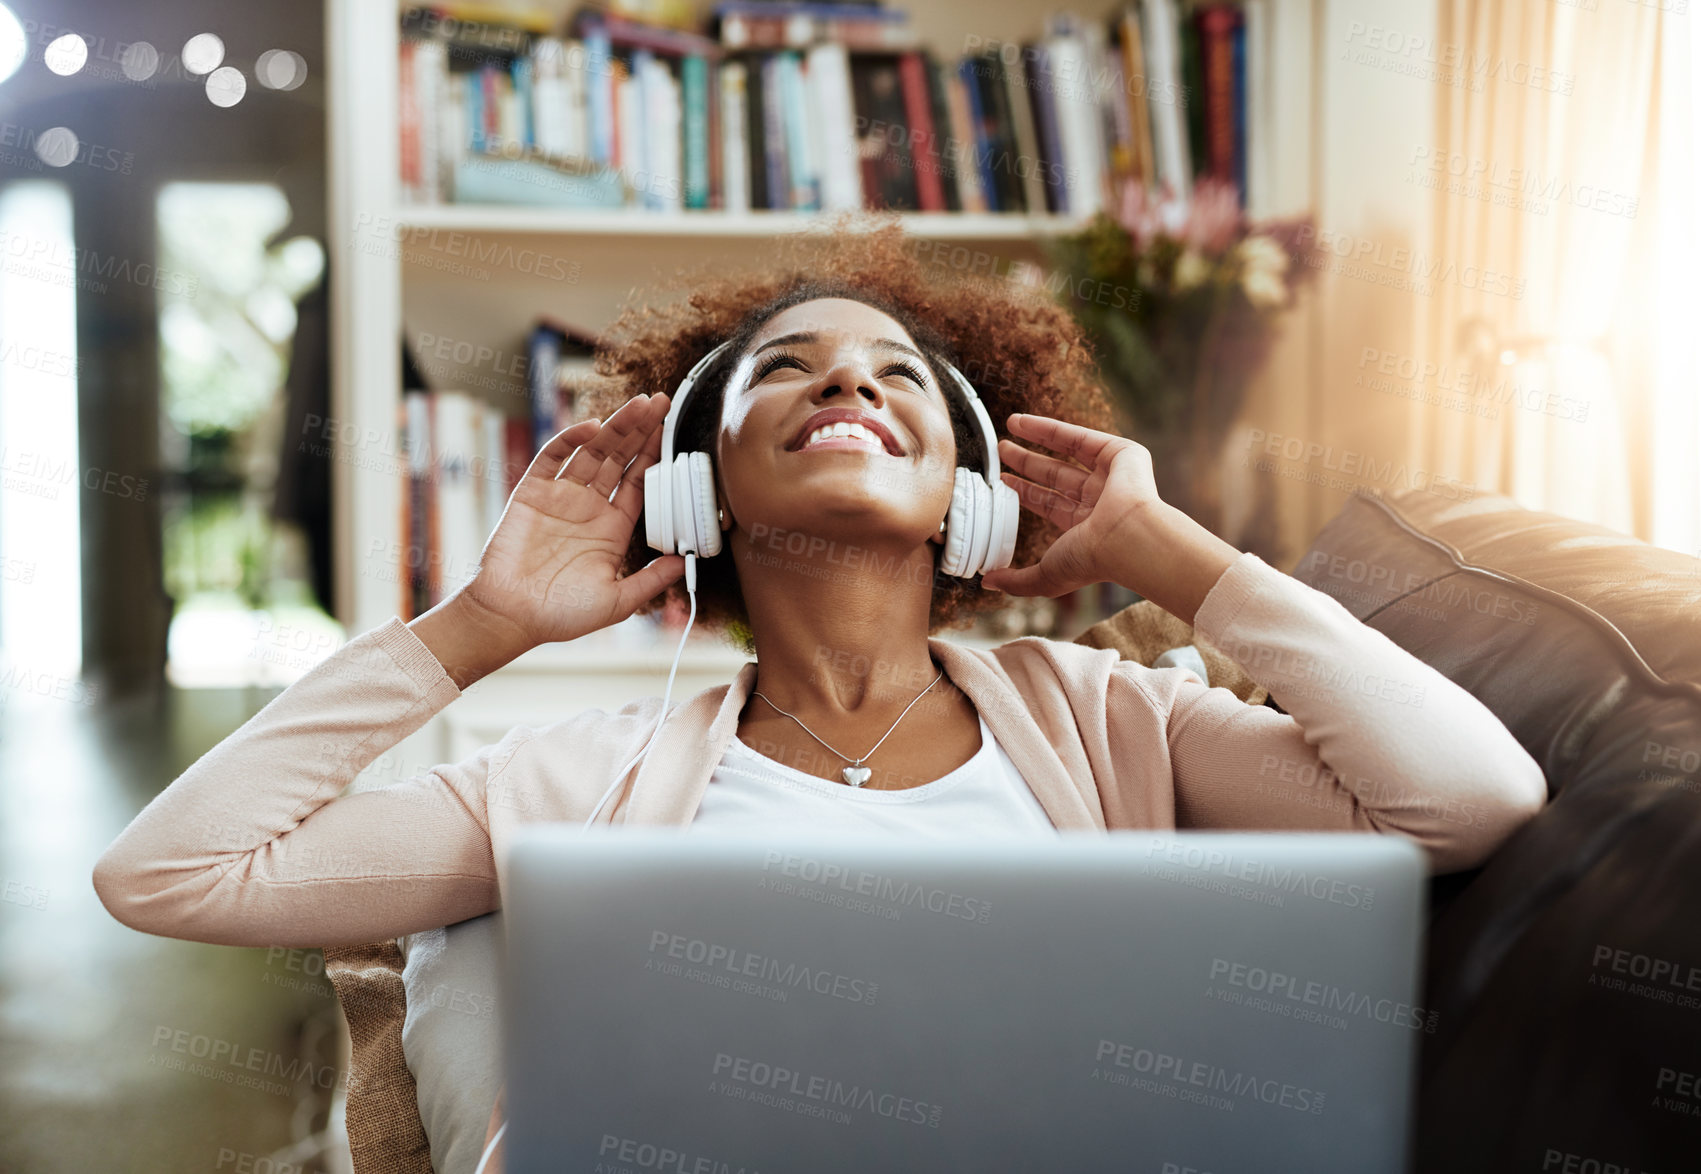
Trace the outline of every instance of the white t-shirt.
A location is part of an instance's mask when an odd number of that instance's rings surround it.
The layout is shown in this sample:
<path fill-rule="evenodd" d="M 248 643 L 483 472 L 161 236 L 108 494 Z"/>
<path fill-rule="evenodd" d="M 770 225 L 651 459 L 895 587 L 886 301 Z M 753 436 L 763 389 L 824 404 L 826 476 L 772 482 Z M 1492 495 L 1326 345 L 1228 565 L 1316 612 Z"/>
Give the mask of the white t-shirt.
<path fill-rule="evenodd" d="M 968 761 L 936 780 L 902 790 L 869 790 L 817 778 L 760 754 L 734 736 L 716 767 L 689 830 L 755 833 L 806 831 L 893 832 L 931 836 L 997 833 L 1056 833 L 1056 828 L 1015 766 L 981 718 L 981 747 Z"/>

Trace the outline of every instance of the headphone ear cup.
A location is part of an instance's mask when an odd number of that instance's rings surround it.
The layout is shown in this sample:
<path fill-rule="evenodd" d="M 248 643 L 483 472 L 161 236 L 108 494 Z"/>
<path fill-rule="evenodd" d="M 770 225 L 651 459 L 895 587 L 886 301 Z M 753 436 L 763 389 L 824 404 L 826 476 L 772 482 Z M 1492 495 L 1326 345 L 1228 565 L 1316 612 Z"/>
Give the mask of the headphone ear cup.
<path fill-rule="evenodd" d="M 674 554 L 696 553 L 701 558 L 709 554 L 702 516 L 701 496 L 704 479 L 707 475 L 707 455 L 699 452 L 687 452 L 676 455 L 670 480 L 672 491 L 672 513 L 675 535 Z M 712 480 L 710 480 L 710 502 L 712 507 Z M 713 535 L 718 540 L 718 531 Z"/>
<path fill-rule="evenodd" d="M 677 553 L 672 546 L 671 525 L 672 498 L 668 478 L 669 469 L 658 461 L 645 470 L 643 510 L 647 543 L 651 548 L 664 553 Z"/>
<path fill-rule="evenodd" d="M 940 566 L 942 573 L 957 577 L 964 577 L 967 563 L 974 516 L 974 500 L 972 487 L 969 483 L 974 475 L 966 468 L 959 466 L 955 468 L 951 507 L 948 514 L 944 553 Z"/>
<path fill-rule="evenodd" d="M 689 504 L 696 533 L 694 551 L 701 557 L 713 556 L 721 550 L 722 534 L 717 522 L 716 505 L 711 459 L 707 453 L 693 450 L 680 459 L 689 461 L 682 480 L 690 486 Z"/>
<path fill-rule="evenodd" d="M 984 570 L 989 549 L 994 533 L 992 528 L 994 520 L 992 499 L 989 487 L 982 476 L 977 474 L 970 479 L 975 499 L 975 521 L 971 534 L 968 569 L 968 575 L 979 574 Z"/>
<path fill-rule="evenodd" d="M 1019 496 L 1013 488 L 1001 482 L 992 491 L 995 521 L 992 530 L 992 544 L 984 570 L 1000 569 L 1011 565 L 1017 536 L 1020 506 Z"/>

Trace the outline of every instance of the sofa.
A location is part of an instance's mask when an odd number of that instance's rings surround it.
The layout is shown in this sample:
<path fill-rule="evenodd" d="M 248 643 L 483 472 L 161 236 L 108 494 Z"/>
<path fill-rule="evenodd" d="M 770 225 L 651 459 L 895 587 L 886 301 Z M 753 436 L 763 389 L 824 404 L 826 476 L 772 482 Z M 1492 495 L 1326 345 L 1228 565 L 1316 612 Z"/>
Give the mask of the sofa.
<path fill-rule="evenodd" d="M 1667 1171 L 1701 1166 L 1701 907 L 1701 727 L 1701 561 L 1597 527 L 1523 509 L 1504 497 L 1451 501 L 1419 491 L 1395 497 L 1356 495 L 1322 531 L 1291 572 L 1467 689 L 1493 711 L 1544 768 L 1551 804 L 1480 869 L 1432 878 L 1422 1006 L 1437 1013 L 1434 1032 L 1420 1036 L 1415 1171 Z M 356 1174 L 430 1174 L 430 1153 L 403 1052 L 402 956 L 394 941 L 326 951 L 327 968 L 349 1020 L 353 1044 L 347 1118 Z M 1229 658 L 1150 603 L 1141 602 L 1083 632 L 1077 640 L 1150 665 L 1177 647 L 1195 645 L 1213 684 L 1228 687 L 1246 703 L 1279 706 Z"/>

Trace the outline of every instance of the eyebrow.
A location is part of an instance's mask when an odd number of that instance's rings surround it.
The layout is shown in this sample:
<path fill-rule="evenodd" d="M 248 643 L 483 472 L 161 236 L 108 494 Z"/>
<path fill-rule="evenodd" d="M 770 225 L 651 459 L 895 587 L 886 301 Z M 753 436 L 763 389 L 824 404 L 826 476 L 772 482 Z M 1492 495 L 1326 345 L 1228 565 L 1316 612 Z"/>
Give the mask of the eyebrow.
<path fill-rule="evenodd" d="M 752 357 L 771 347 L 795 344 L 806 344 L 819 341 L 819 334 L 810 330 L 780 336 L 765 343 L 752 352 Z M 896 340 L 883 338 L 873 340 L 871 345 L 891 350 L 914 357 L 926 364 L 926 359 L 920 352 L 911 347 Z"/>

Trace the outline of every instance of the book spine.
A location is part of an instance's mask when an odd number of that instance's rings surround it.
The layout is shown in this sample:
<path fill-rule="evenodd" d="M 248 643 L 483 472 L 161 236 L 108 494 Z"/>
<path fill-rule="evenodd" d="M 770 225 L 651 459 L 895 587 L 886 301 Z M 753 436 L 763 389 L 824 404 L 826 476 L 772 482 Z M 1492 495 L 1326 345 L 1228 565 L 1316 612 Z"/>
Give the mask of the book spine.
<path fill-rule="evenodd" d="M 1146 44 L 1150 80 L 1160 93 L 1176 94 L 1185 85 L 1192 96 L 1187 103 L 1157 104 L 1152 107 L 1159 182 L 1167 187 L 1183 202 L 1190 196 L 1192 172 L 1187 123 L 1199 107 L 1198 92 L 1191 81 L 1184 81 L 1181 66 L 1181 42 L 1174 0 L 1143 0 L 1142 29 Z"/>
<path fill-rule="evenodd" d="M 762 76 L 763 130 L 764 171 L 767 195 L 767 207 L 776 210 L 792 208 L 782 98 L 779 80 L 779 54 L 770 54 L 763 59 L 761 69 Z"/>
<path fill-rule="evenodd" d="M 567 64 L 563 72 L 565 96 L 564 133 L 564 155 L 569 158 L 590 159 L 592 155 L 589 110 L 589 97 L 592 87 L 601 83 L 590 75 L 587 48 L 581 41 L 567 41 L 564 52 Z"/>
<path fill-rule="evenodd" d="M 480 474 L 478 483 L 483 512 L 481 524 L 482 534 L 486 538 L 494 532 L 502 517 L 509 497 L 505 433 L 506 417 L 489 404 L 482 404 L 480 442 L 482 452 Z"/>
<path fill-rule="evenodd" d="M 1232 101 L 1233 123 L 1233 178 L 1242 208 L 1246 206 L 1247 178 L 1247 130 L 1248 120 L 1247 97 L 1247 46 L 1244 19 L 1237 19 L 1231 31 L 1233 88 Z"/>
<path fill-rule="evenodd" d="M 959 65 L 959 76 L 963 83 L 968 103 L 973 139 L 973 155 L 976 170 L 987 211 L 994 212 L 1005 211 L 993 171 L 994 140 L 989 132 L 988 117 L 982 98 L 976 58 L 963 58 Z"/>
<path fill-rule="evenodd" d="M 514 61 L 511 72 L 511 82 L 515 115 L 512 135 L 529 149 L 537 146 L 536 127 L 534 112 L 534 87 L 533 64 L 531 60 L 523 58 Z"/>
<path fill-rule="evenodd" d="M 536 145 L 544 154 L 561 159 L 573 154 L 568 125 L 569 108 L 568 85 L 564 71 L 565 44 L 559 40 L 548 38 L 539 41 L 533 67 L 531 118 Z"/>
<path fill-rule="evenodd" d="M 909 164 L 916 178 L 917 200 L 921 211 L 945 211 L 944 192 L 939 173 L 938 152 L 923 62 L 919 52 L 908 52 L 899 57 L 899 73 L 905 116 L 909 127 L 908 144 Z"/>
<path fill-rule="evenodd" d="M 707 132 L 706 137 L 706 150 L 708 174 L 708 208 L 715 210 L 724 210 L 724 188 L 722 136 L 720 89 L 720 75 L 725 62 L 713 61 L 705 64 L 705 97 Z"/>
<path fill-rule="evenodd" d="M 1046 162 L 1040 149 L 1028 90 L 1027 55 L 1019 54 L 1012 60 L 1004 60 L 1002 53 L 1000 59 L 1010 117 L 1010 133 L 1014 148 L 1014 165 L 1021 184 L 1023 205 L 1028 211 L 1037 214 L 1047 207 L 1045 170 Z"/>
<path fill-rule="evenodd" d="M 1273 116 L 1271 105 L 1270 17 L 1266 0 L 1245 0 L 1244 10 L 1246 58 L 1246 185 L 1244 191 L 1244 208 L 1251 217 L 1260 218 L 1269 215 L 1273 203 L 1272 176 L 1273 169 L 1271 123 Z"/>
<path fill-rule="evenodd" d="M 946 210 L 954 212 L 963 210 L 953 147 L 953 118 L 949 108 L 946 81 L 939 61 L 930 53 L 922 53 L 928 91 L 930 112 L 932 119 L 934 156 L 938 164 Z"/>
<path fill-rule="evenodd" d="M 845 46 L 821 42 L 808 51 L 806 81 L 820 112 L 821 198 L 823 207 L 829 210 L 856 210 L 863 206 L 862 180 L 857 156 L 854 105 L 851 89 L 849 57 Z"/>
<path fill-rule="evenodd" d="M 967 83 L 957 69 L 943 75 L 952 136 L 952 156 L 962 211 L 979 213 L 987 211 L 986 197 L 982 188 L 976 158 L 974 124 L 970 111 Z"/>
<path fill-rule="evenodd" d="M 556 373 L 560 363 L 565 338 L 560 331 L 541 323 L 533 328 L 528 344 L 528 398 L 530 406 L 532 451 L 539 451 L 555 433 L 554 425 L 556 412 Z"/>
<path fill-rule="evenodd" d="M 1156 162 L 1154 157 L 1149 103 L 1152 93 L 1138 14 L 1130 7 L 1124 11 L 1121 23 L 1121 49 L 1126 99 L 1128 104 L 1132 136 L 1130 148 L 1132 173 L 1138 182 L 1151 187 L 1156 181 Z"/>
<path fill-rule="evenodd" d="M 1056 96 L 1056 79 L 1052 72 L 1050 55 L 1044 43 L 1024 47 L 1029 83 L 1029 102 L 1040 154 L 1046 165 L 1043 170 L 1045 207 L 1051 213 L 1067 212 L 1068 198 L 1064 168 L 1064 154 L 1060 137 Z"/>
<path fill-rule="evenodd" d="M 680 84 L 682 92 L 684 124 L 684 207 L 691 209 L 707 209 L 710 205 L 710 174 L 708 63 L 704 57 L 693 55 L 682 59 Z"/>
<path fill-rule="evenodd" d="M 473 153 L 483 152 L 485 141 L 483 103 L 483 79 L 480 72 L 473 72 L 465 75 L 464 83 L 466 128 L 468 133 L 467 140 L 468 147 Z"/>
<path fill-rule="evenodd" d="M 400 178 L 404 196 L 411 201 L 420 201 L 423 193 L 423 179 L 420 165 L 421 143 L 421 117 L 419 88 L 415 73 L 415 41 L 404 40 L 400 43 L 398 63 L 398 115 Z"/>
<path fill-rule="evenodd" d="M 1232 40 L 1234 10 L 1218 6 L 1201 10 L 1196 16 L 1205 97 L 1204 126 L 1205 150 L 1204 167 L 1196 167 L 1196 175 L 1204 171 L 1222 181 L 1233 182 L 1235 170 L 1234 54 Z"/>
<path fill-rule="evenodd" d="M 778 53 L 782 119 L 792 207 L 801 210 L 818 210 L 820 206 L 818 181 L 810 132 L 809 105 L 803 82 L 799 55 L 795 51 L 785 50 Z"/>
<path fill-rule="evenodd" d="M 606 32 L 598 28 L 587 29 L 584 39 L 586 54 L 586 92 L 590 140 L 590 152 L 593 162 L 608 165 L 614 163 L 614 128 L 612 55 Z"/>
<path fill-rule="evenodd" d="M 727 62 L 720 71 L 722 147 L 723 210 L 738 214 L 750 210 L 750 168 L 748 130 L 748 95 L 746 85 L 747 66 L 742 62 Z"/>

